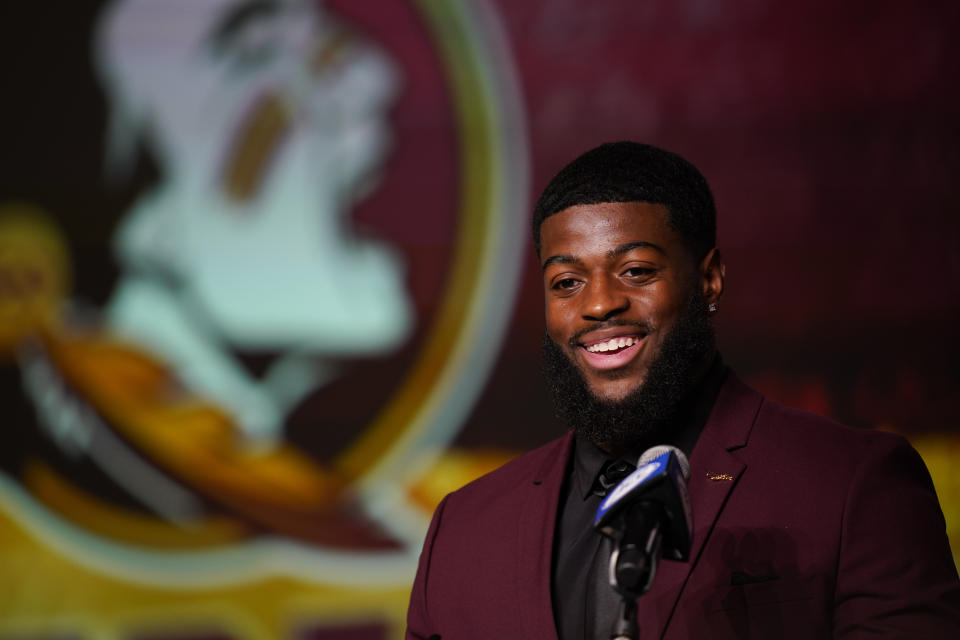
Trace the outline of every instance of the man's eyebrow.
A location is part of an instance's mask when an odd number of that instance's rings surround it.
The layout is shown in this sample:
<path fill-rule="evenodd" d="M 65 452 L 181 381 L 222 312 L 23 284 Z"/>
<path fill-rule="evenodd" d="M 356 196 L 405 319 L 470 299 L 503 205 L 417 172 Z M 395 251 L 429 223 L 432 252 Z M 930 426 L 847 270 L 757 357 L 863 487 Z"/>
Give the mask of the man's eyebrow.
<path fill-rule="evenodd" d="M 564 254 L 552 255 L 544 261 L 542 265 L 542 270 L 546 270 L 549 265 L 556 264 L 570 264 L 580 262 L 577 258 L 571 255 Z"/>
<path fill-rule="evenodd" d="M 607 258 L 613 258 L 618 257 L 635 249 L 649 248 L 654 250 L 665 256 L 666 256 L 666 251 L 658 245 L 653 243 L 642 241 L 636 241 L 623 244 L 616 247 L 607 252 Z"/>
<path fill-rule="evenodd" d="M 666 251 L 658 245 L 653 243 L 642 241 L 636 241 L 620 245 L 608 251 L 606 257 L 610 259 L 621 256 L 635 249 L 639 249 L 646 248 L 654 250 L 666 256 Z M 549 257 L 542 263 L 542 270 L 553 264 L 573 264 L 581 262 L 578 258 L 572 255 L 564 254 L 558 254 Z"/>

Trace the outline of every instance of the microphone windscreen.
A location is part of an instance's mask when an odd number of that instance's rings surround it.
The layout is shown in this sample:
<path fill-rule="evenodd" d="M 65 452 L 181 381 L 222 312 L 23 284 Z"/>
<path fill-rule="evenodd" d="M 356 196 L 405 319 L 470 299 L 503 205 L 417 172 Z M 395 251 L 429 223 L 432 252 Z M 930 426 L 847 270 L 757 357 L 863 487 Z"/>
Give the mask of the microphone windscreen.
<path fill-rule="evenodd" d="M 690 468 L 688 459 L 683 452 L 676 447 L 669 445 L 657 445 L 646 450 L 640 457 L 637 464 L 638 468 L 650 462 L 660 456 L 668 452 L 673 452 L 677 459 L 681 469 L 684 480 L 689 482 L 690 474 Z"/>

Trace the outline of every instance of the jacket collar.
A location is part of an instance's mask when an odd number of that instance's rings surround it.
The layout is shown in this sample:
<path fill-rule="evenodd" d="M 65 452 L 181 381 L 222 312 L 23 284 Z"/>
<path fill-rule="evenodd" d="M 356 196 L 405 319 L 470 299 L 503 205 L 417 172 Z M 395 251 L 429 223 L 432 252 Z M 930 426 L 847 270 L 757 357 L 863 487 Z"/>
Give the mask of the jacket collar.
<path fill-rule="evenodd" d="M 520 488 L 525 492 L 524 507 L 519 519 L 517 568 L 517 597 L 520 603 L 521 618 L 518 636 L 535 640 L 558 640 L 553 615 L 550 584 L 555 526 L 561 489 L 572 452 L 573 436 L 571 432 L 550 444 L 544 449 L 542 462 L 526 485 Z"/>
<path fill-rule="evenodd" d="M 639 600 L 639 618 L 646 629 L 650 629 L 649 638 L 661 638 L 665 632 L 691 572 L 695 567 L 718 518 L 729 497 L 736 489 L 738 481 L 747 466 L 731 452 L 746 446 L 764 397 L 747 386 L 731 372 L 722 387 L 707 423 L 690 457 L 691 475 L 688 485 L 694 522 L 694 530 L 689 561 L 685 563 L 665 561 L 660 563 L 653 590 Z"/>

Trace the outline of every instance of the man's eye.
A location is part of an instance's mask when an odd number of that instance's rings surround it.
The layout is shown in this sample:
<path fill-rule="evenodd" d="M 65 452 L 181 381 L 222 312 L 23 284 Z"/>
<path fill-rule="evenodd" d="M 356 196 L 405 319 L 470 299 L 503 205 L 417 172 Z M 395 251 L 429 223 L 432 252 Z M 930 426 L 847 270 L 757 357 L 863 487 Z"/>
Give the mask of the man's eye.
<path fill-rule="evenodd" d="M 644 267 L 631 267 L 624 272 L 624 276 L 631 278 L 644 278 L 649 276 L 654 273 L 655 269 Z"/>
<path fill-rule="evenodd" d="M 553 288 L 557 290 L 569 290 L 575 287 L 578 283 L 577 279 L 571 278 L 564 278 L 554 283 Z"/>

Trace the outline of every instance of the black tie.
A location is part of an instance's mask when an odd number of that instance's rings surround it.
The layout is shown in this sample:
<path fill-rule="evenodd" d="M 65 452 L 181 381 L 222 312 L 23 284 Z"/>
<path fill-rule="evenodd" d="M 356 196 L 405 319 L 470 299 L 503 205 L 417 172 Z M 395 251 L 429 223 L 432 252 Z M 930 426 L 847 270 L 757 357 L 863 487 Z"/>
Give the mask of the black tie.
<path fill-rule="evenodd" d="M 605 463 L 594 484 L 593 493 L 602 497 L 606 495 L 608 491 L 636 469 L 635 465 L 623 460 L 617 460 L 615 461 L 609 461 Z"/>

